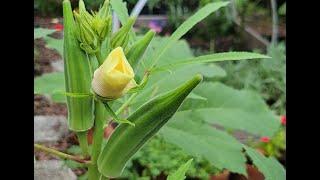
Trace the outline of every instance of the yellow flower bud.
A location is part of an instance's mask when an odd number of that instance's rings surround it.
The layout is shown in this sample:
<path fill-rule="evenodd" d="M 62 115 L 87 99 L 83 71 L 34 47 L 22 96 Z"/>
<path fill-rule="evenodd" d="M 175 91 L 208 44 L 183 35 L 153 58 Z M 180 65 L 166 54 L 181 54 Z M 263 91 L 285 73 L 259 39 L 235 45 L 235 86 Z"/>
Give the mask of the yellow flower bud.
<path fill-rule="evenodd" d="M 99 95 L 108 99 L 116 99 L 120 97 L 131 89 L 137 85 L 134 79 L 134 72 L 132 68 L 128 62 L 121 47 L 118 47 L 111 51 L 107 58 L 101 66 L 95 71 L 92 83 L 92 87 L 95 93 Z"/>

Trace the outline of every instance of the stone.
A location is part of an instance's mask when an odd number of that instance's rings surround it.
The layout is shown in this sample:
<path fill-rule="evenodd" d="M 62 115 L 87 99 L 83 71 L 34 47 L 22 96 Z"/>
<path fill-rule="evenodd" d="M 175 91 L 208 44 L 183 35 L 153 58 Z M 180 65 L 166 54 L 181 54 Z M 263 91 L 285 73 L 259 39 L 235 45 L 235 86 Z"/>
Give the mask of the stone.
<path fill-rule="evenodd" d="M 64 70 L 64 64 L 63 60 L 58 60 L 56 61 L 52 61 L 51 64 L 52 67 L 55 72 L 63 72 Z"/>
<path fill-rule="evenodd" d="M 56 142 L 63 137 L 68 134 L 68 129 L 66 117 L 62 116 L 49 116 L 37 115 L 39 116 L 34 116 L 34 141 L 37 142 L 41 143 L 52 142 Z"/>
<path fill-rule="evenodd" d="M 78 178 L 77 177 L 72 170 L 65 165 L 62 161 L 58 160 L 45 160 L 43 161 L 36 161 L 34 165 L 34 180 L 75 180 Z"/>

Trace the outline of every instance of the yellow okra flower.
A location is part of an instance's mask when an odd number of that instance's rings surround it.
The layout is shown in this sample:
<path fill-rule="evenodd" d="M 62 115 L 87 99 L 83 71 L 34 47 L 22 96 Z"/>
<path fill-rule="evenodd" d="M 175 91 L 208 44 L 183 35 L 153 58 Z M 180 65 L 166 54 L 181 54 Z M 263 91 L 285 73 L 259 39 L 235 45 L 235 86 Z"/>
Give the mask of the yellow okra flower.
<path fill-rule="evenodd" d="M 94 72 L 94 76 L 92 82 L 92 87 L 95 93 L 110 100 L 119 98 L 131 89 L 137 85 L 134 79 L 134 72 L 131 66 L 127 60 L 121 47 L 118 47 L 113 50 L 110 53 L 102 65 Z"/>

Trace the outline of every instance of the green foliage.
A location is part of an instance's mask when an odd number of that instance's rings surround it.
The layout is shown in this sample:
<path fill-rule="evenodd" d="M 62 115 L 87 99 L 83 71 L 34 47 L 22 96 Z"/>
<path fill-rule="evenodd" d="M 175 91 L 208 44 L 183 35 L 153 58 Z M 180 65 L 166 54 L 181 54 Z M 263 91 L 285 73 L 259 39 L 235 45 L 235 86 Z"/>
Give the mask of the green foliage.
<path fill-rule="evenodd" d="M 56 31 L 52 29 L 40 28 L 34 28 L 34 40 L 37 40 L 41 38 L 46 42 L 46 46 L 47 48 L 56 50 L 62 57 L 63 54 L 63 39 L 59 39 L 53 38 L 48 35 L 50 35 Z"/>
<path fill-rule="evenodd" d="M 57 72 L 53 73 L 45 74 L 39 77 L 36 77 L 34 80 L 34 94 L 40 94 L 49 95 L 52 99 L 53 101 L 58 102 L 64 103 L 67 101 L 66 100 L 65 96 L 60 93 L 65 91 L 64 77 L 64 73 L 62 72 Z"/>
<path fill-rule="evenodd" d="M 34 28 L 34 40 L 37 39 L 46 37 L 56 31 L 52 29 L 40 28 Z"/>
<path fill-rule="evenodd" d="M 236 139 L 229 135 L 225 132 L 218 130 L 207 124 L 200 122 L 197 120 L 186 119 L 187 116 L 179 117 L 179 111 L 160 132 L 160 135 L 164 137 L 165 140 L 171 143 L 176 145 L 181 148 L 187 153 L 195 157 L 204 158 L 216 167 L 221 170 L 225 168 L 233 172 L 236 172 L 242 174 L 246 174 L 245 165 L 246 160 L 242 150 L 242 146 Z M 193 114 L 189 114 L 190 117 Z"/>
<path fill-rule="evenodd" d="M 253 162 L 253 163 L 264 175 L 266 180 L 285 180 L 286 178 L 286 172 L 282 165 L 273 157 L 270 157 L 268 158 L 264 156 L 254 149 L 246 146 L 244 146 L 245 149 L 247 154 Z"/>
<path fill-rule="evenodd" d="M 37 14 L 43 16 L 54 16 L 61 15 L 62 13 L 62 1 L 58 0 L 35 0 L 34 3 L 34 9 L 36 13 Z"/>
<path fill-rule="evenodd" d="M 265 100 L 270 106 L 272 110 L 274 110 L 279 114 L 285 114 L 286 110 L 286 63 L 285 48 L 285 44 L 281 43 L 276 46 L 270 46 L 268 49 L 268 54 L 272 59 L 265 59 L 258 61 L 226 62 L 223 66 L 226 71 L 227 71 L 227 75 L 222 81 L 227 84 L 238 89 L 249 89 L 260 93 Z"/>
<path fill-rule="evenodd" d="M 206 17 L 210 14 L 227 5 L 229 3 L 227 2 L 218 2 L 216 3 L 212 3 L 208 4 L 204 7 L 199 10 L 180 25 L 170 37 L 167 41 L 163 42 L 157 49 L 151 59 L 152 59 L 153 62 L 152 62 L 151 66 L 156 65 L 158 60 L 169 47 L 170 47 L 177 41 L 188 31 L 196 24 Z"/>
<path fill-rule="evenodd" d="M 279 7 L 278 11 L 279 15 L 286 15 L 286 2 L 285 2 Z"/>
<path fill-rule="evenodd" d="M 261 142 L 257 145 L 255 145 L 259 148 L 263 149 L 267 156 L 275 156 L 273 157 L 281 158 L 282 153 L 280 152 L 283 151 L 286 149 L 286 132 L 282 127 L 271 139 L 268 143 L 265 143 Z"/>
<path fill-rule="evenodd" d="M 181 162 L 185 162 L 191 158 L 191 156 L 187 154 L 180 148 L 172 144 L 168 143 L 158 136 L 152 139 L 133 157 L 132 161 L 137 163 L 145 168 L 142 173 L 142 176 L 146 177 L 155 178 L 162 173 L 167 175 L 173 173 L 177 169 L 178 169 L 181 164 Z M 215 174 L 218 170 L 214 167 L 207 161 L 202 158 L 193 158 L 194 160 L 186 174 L 189 177 L 198 177 L 202 179 L 208 179 L 210 174 Z M 133 173 L 127 176 L 133 176 L 133 174 L 138 171 L 137 166 L 132 166 L 135 164 L 130 164 L 132 165 L 127 168 L 127 172 Z"/>
<path fill-rule="evenodd" d="M 167 180 L 184 180 L 186 178 L 185 174 L 190 166 L 192 162 L 193 159 L 190 159 L 189 161 L 179 167 L 179 169 L 172 174 L 170 174 L 167 178 Z"/>
<path fill-rule="evenodd" d="M 63 56 L 63 39 L 58 39 L 50 37 L 49 38 L 48 36 L 44 38 L 45 42 L 46 42 L 46 46 L 47 48 L 56 50 L 60 55 L 61 56 Z"/>
<path fill-rule="evenodd" d="M 205 63 L 214 62 L 236 60 L 245 60 L 263 58 L 270 58 L 267 56 L 263 55 L 254 53 L 244 52 L 228 52 L 224 53 L 218 53 L 207 55 L 199 56 L 197 57 L 184 60 L 172 60 L 175 61 L 179 61 L 176 63 L 172 63 L 165 66 L 161 66 L 155 69 L 160 69 L 175 68 L 179 66 L 186 65 L 198 64 Z"/>
<path fill-rule="evenodd" d="M 126 2 L 124 2 L 121 0 L 111 0 L 110 3 L 112 8 L 116 14 L 120 21 L 122 25 L 126 24 L 128 22 L 129 18 L 128 10 L 126 4 Z M 130 34 L 130 40 L 128 41 L 134 41 L 136 37 L 135 33 L 131 27 L 130 31 L 129 36 Z"/>
<path fill-rule="evenodd" d="M 112 7 L 112 8 L 117 15 L 117 16 L 122 24 L 126 24 L 128 20 L 129 16 L 127 8 L 126 2 L 125 2 L 121 0 L 111 0 L 110 3 Z"/>

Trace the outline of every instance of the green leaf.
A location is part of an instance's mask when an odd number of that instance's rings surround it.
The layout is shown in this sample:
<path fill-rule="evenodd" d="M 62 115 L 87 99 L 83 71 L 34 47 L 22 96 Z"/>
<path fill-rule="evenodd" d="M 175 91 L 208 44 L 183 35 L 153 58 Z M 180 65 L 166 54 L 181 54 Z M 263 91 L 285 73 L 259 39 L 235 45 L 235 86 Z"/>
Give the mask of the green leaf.
<path fill-rule="evenodd" d="M 43 28 L 34 28 L 34 39 L 43 38 L 50 34 L 53 34 L 51 33 L 55 32 L 55 30 Z"/>
<path fill-rule="evenodd" d="M 172 174 L 170 174 L 167 178 L 167 180 L 183 180 L 187 177 L 185 175 L 191 164 L 193 160 L 194 159 L 191 159 L 189 160 L 184 164 L 179 167 L 179 169 Z"/>
<path fill-rule="evenodd" d="M 110 3 L 112 8 L 115 12 L 121 23 L 122 24 L 126 24 L 128 20 L 129 16 L 127 7 L 127 3 L 121 0 L 111 0 Z"/>
<path fill-rule="evenodd" d="M 233 172 L 241 173 L 242 174 L 246 174 L 245 164 L 246 160 L 245 156 L 242 152 L 242 145 L 233 137 L 229 135 L 225 132 L 219 130 L 209 125 L 195 120 L 191 120 L 190 117 L 183 116 L 182 114 L 177 113 L 160 132 L 160 135 L 167 141 L 178 146 L 191 155 L 197 157 L 203 157 L 206 159 L 216 167 L 222 170 L 225 168 Z M 189 114 L 193 118 L 197 118 L 192 115 L 194 114 Z"/>
<path fill-rule="evenodd" d="M 224 7 L 230 3 L 228 2 L 217 2 L 213 3 L 210 3 L 205 6 L 199 10 L 182 24 L 179 27 L 170 37 L 169 40 L 161 44 L 160 49 L 159 47 L 152 58 L 153 62 L 151 66 L 152 67 L 157 64 L 157 62 L 167 49 L 170 47 L 178 40 L 196 24 L 215 11 L 222 7 Z"/>
<path fill-rule="evenodd" d="M 198 118 L 212 124 L 217 124 L 229 129 L 233 129 L 242 130 L 253 134 L 272 137 L 279 127 L 280 125 L 279 118 L 270 111 L 268 107 L 260 96 L 252 91 L 244 90 L 237 90 L 220 83 L 203 83 L 193 92 L 200 96 L 207 98 L 207 102 L 200 102 L 198 103 L 192 102 L 184 104 L 189 107 L 177 112 L 187 118 L 192 114 Z"/>
<path fill-rule="evenodd" d="M 274 157 L 270 157 L 268 158 L 264 156 L 260 153 L 254 149 L 246 146 L 244 146 L 245 150 L 248 155 L 252 160 L 254 165 L 264 174 L 265 178 L 265 180 L 285 180 L 286 178 L 286 171 L 284 168 Z"/>
<path fill-rule="evenodd" d="M 268 56 L 255 53 L 247 52 L 226 52 L 224 53 L 218 53 L 196 57 L 191 58 L 184 60 L 172 60 L 177 63 L 175 63 L 167 64 L 163 66 L 157 67 L 153 70 L 162 69 L 166 69 L 175 68 L 179 66 L 188 65 L 198 64 L 203 63 L 215 62 L 224 61 L 237 60 L 256 59 L 271 58 Z"/>
<path fill-rule="evenodd" d="M 39 77 L 36 77 L 34 80 L 34 94 L 39 94 L 48 95 L 51 97 L 54 102 L 65 103 L 66 101 L 65 95 L 64 95 L 60 93 L 65 91 L 64 77 L 64 73 L 62 72 L 54 72 L 56 73 L 51 73 L 45 74 Z"/>
<path fill-rule="evenodd" d="M 57 52 L 61 55 L 59 56 L 63 56 L 63 39 L 57 39 L 49 37 L 45 37 L 44 39 L 46 43 L 46 47 L 50 49 L 55 49 L 53 50 L 59 51 Z"/>
<path fill-rule="evenodd" d="M 127 7 L 127 3 L 121 0 L 111 0 L 110 3 L 112 7 L 113 11 L 114 10 L 122 25 L 127 23 L 129 18 L 128 10 Z M 130 41 L 132 41 L 136 39 L 136 36 L 132 28 L 131 27 L 130 36 Z"/>

